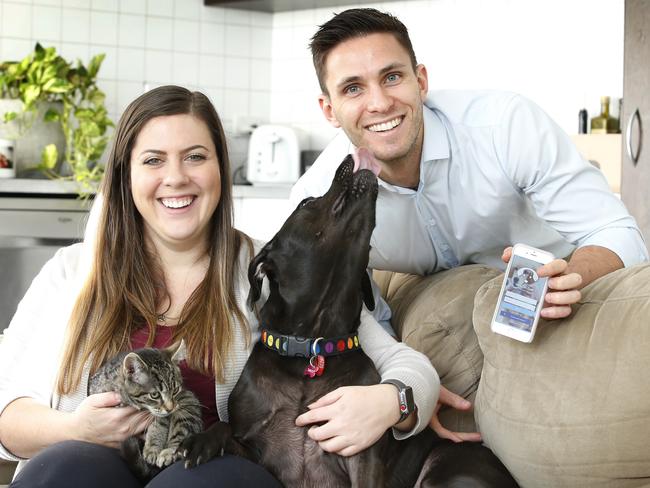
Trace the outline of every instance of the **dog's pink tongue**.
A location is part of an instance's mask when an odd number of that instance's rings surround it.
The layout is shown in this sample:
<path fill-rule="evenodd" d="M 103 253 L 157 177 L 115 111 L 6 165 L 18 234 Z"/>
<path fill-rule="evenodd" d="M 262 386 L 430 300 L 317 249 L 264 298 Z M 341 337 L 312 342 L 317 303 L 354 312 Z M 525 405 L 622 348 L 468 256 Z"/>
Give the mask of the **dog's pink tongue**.
<path fill-rule="evenodd" d="M 381 166 L 379 162 L 373 156 L 368 149 L 364 148 L 359 148 L 353 153 L 354 167 L 354 173 L 361 169 L 367 169 L 373 172 L 378 177 L 381 170 Z"/>

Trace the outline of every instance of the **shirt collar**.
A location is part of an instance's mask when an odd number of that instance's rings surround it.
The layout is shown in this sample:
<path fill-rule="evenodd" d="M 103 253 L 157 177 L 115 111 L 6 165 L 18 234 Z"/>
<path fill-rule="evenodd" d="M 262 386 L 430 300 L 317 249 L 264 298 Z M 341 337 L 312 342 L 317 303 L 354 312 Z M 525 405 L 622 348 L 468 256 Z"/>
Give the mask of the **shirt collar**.
<path fill-rule="evenodd" d="M 444 159 L 449 158 L 449 145 L 446 130 L 438 114 L 425 105 L 423 108 L 424 132 L 424 137 L 421 160 L 421 163 L 429 161 Z"/>
<path fill-rule="evenodd" d="M 427 162 L 449 158 L 449 144 L 446 129 L 439 116 L 434 110 L 424 105 L 423 110 L 424 138 L 420 166 Z M 393 192 L 405 194 L 415 194 L 416 190 L 401 187 L 393 185 L 378 178 L 379 185 Z M 420 180 L 417 192 L 422 184 Z"/>

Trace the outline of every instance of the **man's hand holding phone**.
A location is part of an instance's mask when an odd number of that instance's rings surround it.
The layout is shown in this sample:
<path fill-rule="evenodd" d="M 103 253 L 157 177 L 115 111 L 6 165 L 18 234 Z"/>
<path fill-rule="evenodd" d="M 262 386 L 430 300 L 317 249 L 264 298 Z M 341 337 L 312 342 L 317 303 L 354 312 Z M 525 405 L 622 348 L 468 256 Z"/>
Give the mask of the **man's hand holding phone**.
<path fill-rule="evenodd" d="M 540 278 L 544 277 L 548 277 L 548 288 L 545 298 L 544 306 L 541 311 L 541 317 L 549 320 L 563 318 L 571 314 L 571 305 L 577 303 L 581 298 L 581 293 L 579 290 L 582 284 L 582 276 L 576 272 L 565 274 L 569 264 L 563 259 L 556 258 L 548 263 L 541 266 L 537 271 Z M 509 263 L 512 257 L 513 251 L 513 247 L 508 247 L 503 252 L 502 259 L 505 263 Z"/>

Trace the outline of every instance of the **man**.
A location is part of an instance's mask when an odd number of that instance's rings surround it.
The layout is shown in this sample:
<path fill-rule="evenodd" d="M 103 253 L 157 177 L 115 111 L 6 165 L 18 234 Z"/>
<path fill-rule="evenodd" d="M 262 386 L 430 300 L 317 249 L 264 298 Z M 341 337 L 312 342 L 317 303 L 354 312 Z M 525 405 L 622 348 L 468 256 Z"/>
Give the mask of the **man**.
<path fill-rule="evenodd" d="M 580 289 L 605 274 L 648 260 L 648 253 L 638 227 L 619 199 L 611 193 L 601 172 L 582 159 L 566 134 L 535 105 L 513 93 L 440 91 L 428 94 L 427 69 L 416 61 L 406 27 L 395 17 L 372 9 L 352 9 L 340 13 L 319 28 L 310 45 L 322 93 L 318 100 L 324 115 L 332 125 L 343 129 L 291 191 L 292 204 L 325 192 L 341 159 L 356 147 L 368 147 L 381 166 L 376 228 L 373 235 L 369 267 L 424 275 L 465 264 L 478 263 L 499 267 L 510 260 L 512 244 L 521 242 L 550 251 L 559 258 L 539 269 L 540 276 L 551 276 L 542 317 L 552 319 L 567 317 L 581 297 Z M 441 435 L 457 441 L 481 439 L 479 435 L 446 431 L 434 416 L 431 426 Z M 439 402 L 467 410 L 472 405 L 441 387 Z M 382 301 L 375 316 L 380 320 L 390 319 L 390 312 Z"/>

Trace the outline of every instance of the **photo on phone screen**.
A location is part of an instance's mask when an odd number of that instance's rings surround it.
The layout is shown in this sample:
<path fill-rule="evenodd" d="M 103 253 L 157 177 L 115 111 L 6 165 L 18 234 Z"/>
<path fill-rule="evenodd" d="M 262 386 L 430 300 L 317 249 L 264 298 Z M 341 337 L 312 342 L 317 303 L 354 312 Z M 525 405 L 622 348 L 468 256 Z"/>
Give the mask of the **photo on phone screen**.
<path fill-rule="evenodd" d="M 539 262 L 514 254 L 511 259 L 510 267 L 499 308 L 495 317 L 495 321 L 523 331 L 530 332 L 535 322 L 537 306 L 543 297 L 547 277 L 540 278 L 535 271 L 541 266 Z"/>

